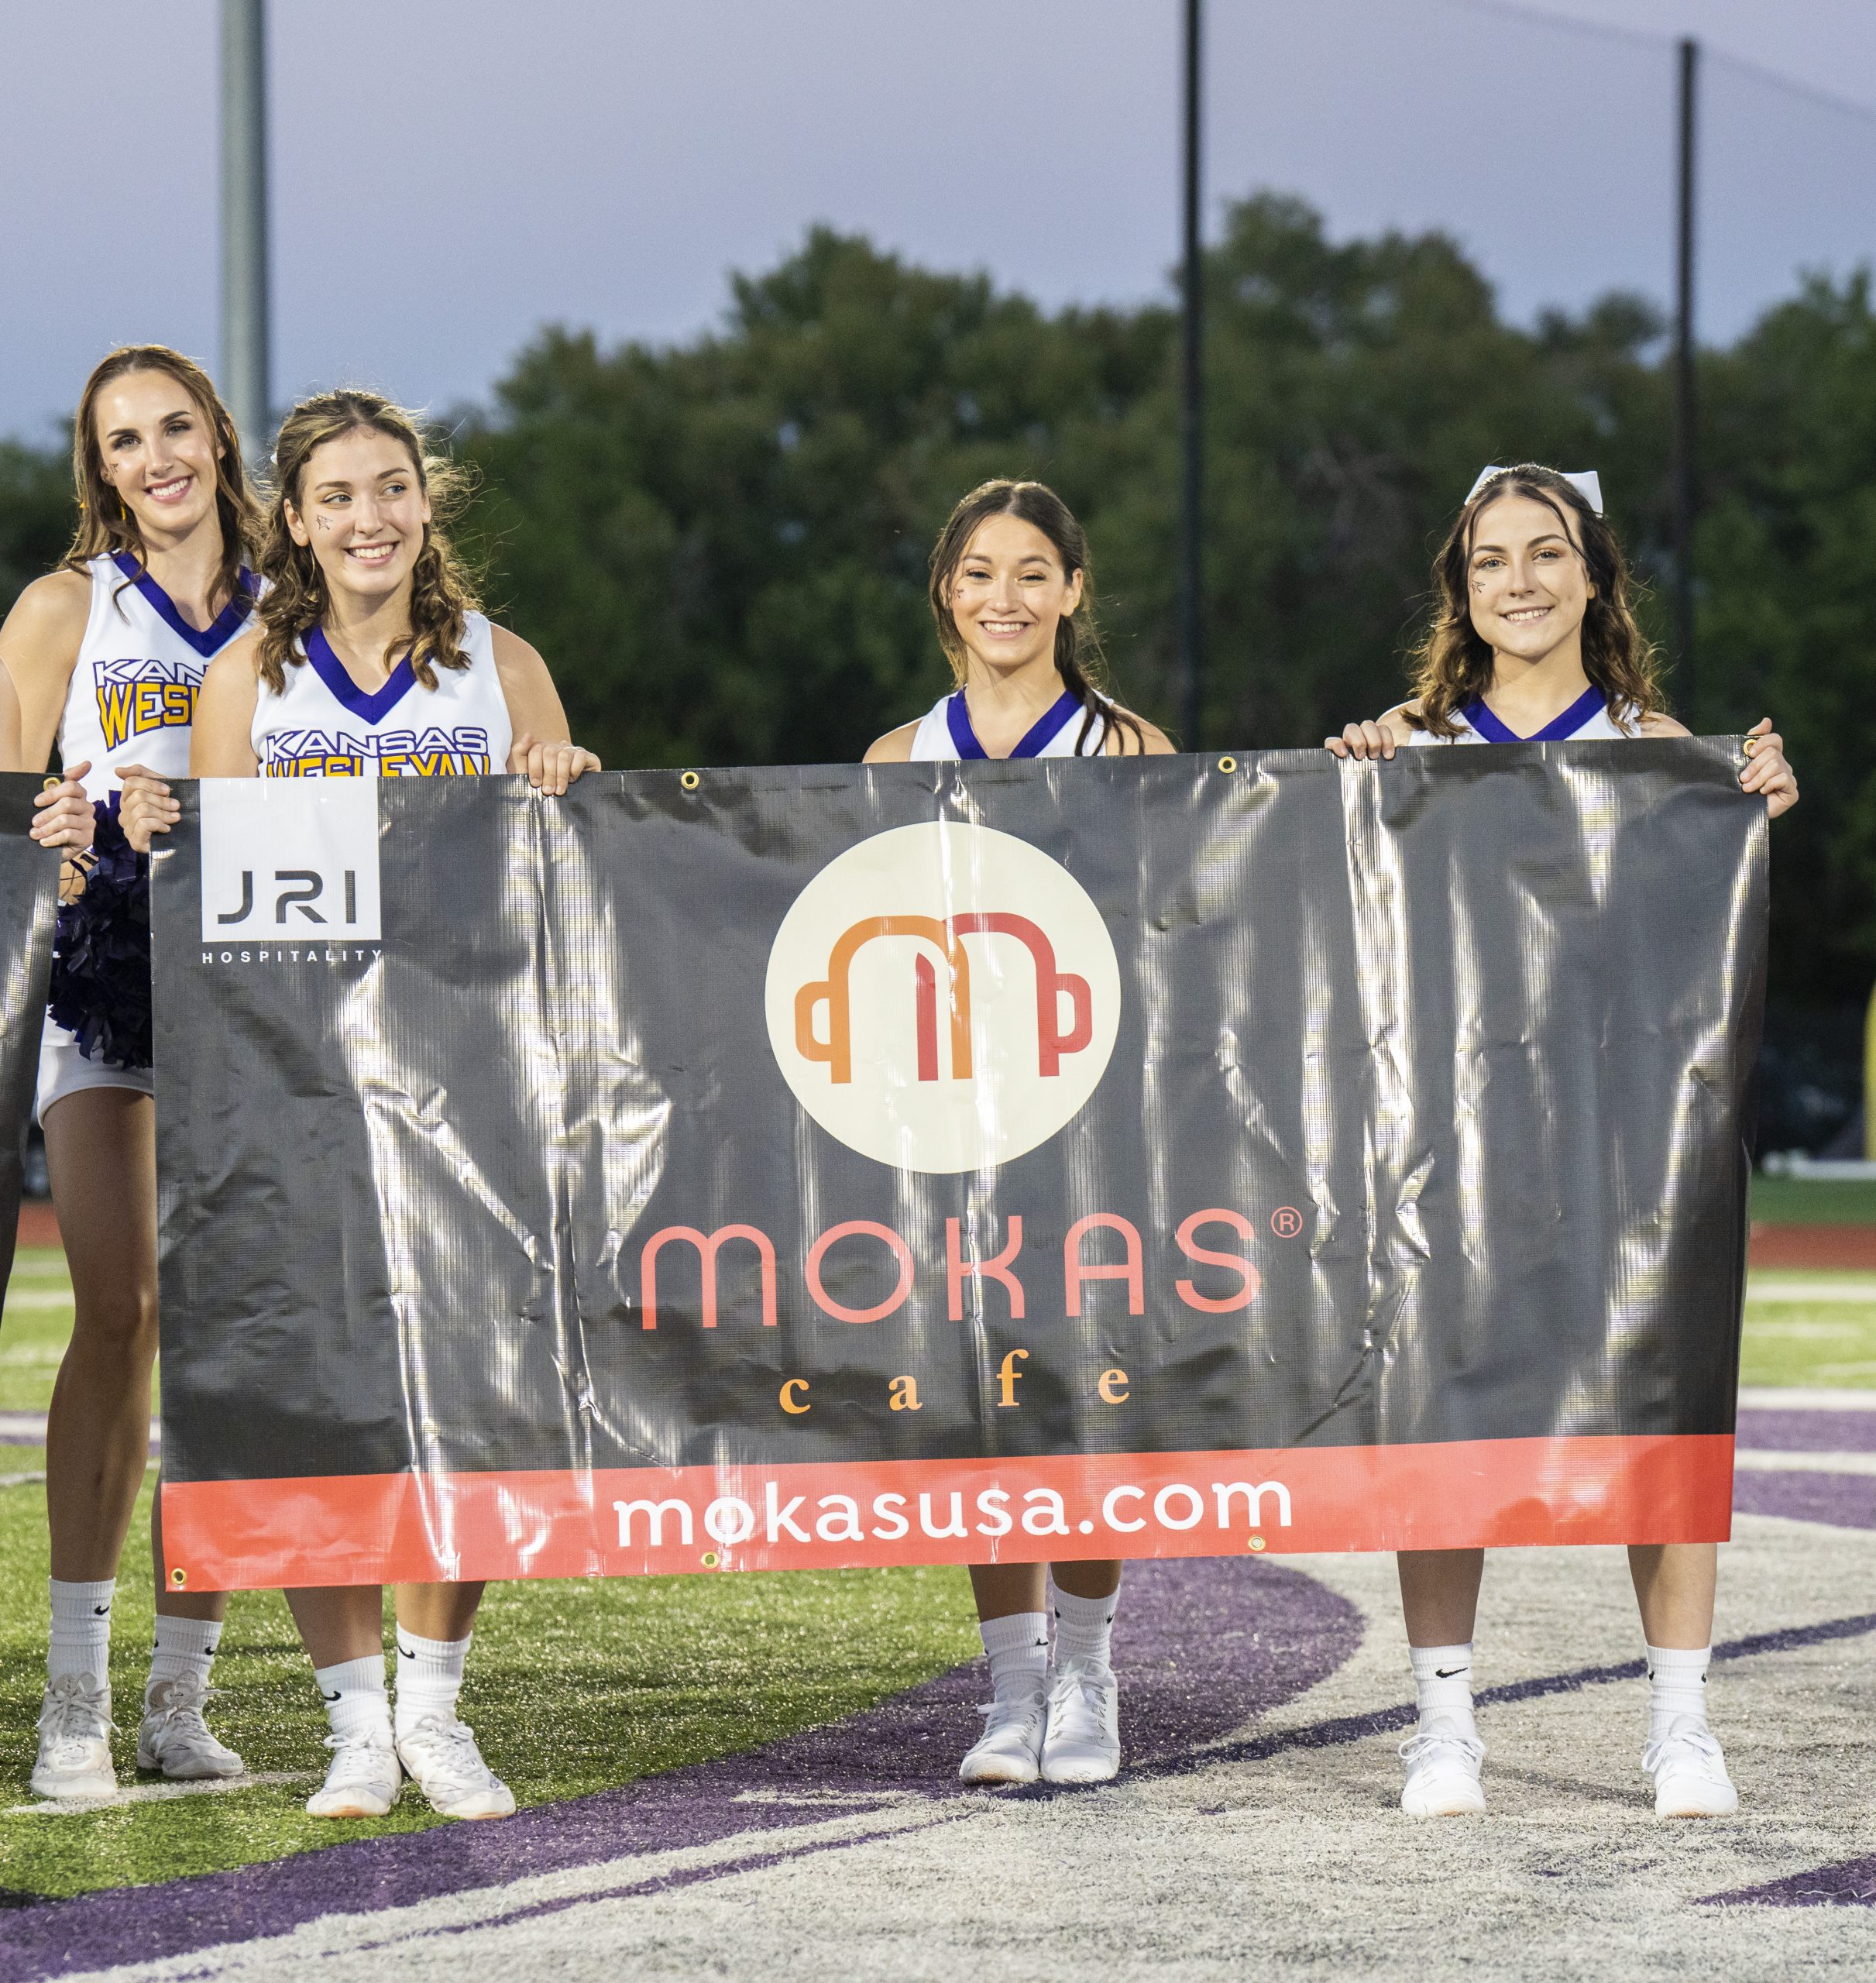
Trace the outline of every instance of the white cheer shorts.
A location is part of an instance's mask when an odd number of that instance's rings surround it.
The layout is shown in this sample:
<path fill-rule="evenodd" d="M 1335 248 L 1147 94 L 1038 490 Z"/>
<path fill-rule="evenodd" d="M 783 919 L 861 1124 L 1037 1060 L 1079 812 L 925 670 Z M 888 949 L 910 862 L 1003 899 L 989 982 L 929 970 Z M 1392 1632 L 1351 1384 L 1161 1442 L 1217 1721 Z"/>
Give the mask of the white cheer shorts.
<path fill-rule="evenodd" d="M 153 1071 L 149 1068 L 129 1069 L 86 1058 L 80 1051 L 76 1036 L 47 1016 L 43 1026 L 38 1075 L 35 1116 L 42 1126 L 52 1105 L 69 1095 L 93 1088 L 122 1088 L 146 1095 L 153 1095 Z"/>

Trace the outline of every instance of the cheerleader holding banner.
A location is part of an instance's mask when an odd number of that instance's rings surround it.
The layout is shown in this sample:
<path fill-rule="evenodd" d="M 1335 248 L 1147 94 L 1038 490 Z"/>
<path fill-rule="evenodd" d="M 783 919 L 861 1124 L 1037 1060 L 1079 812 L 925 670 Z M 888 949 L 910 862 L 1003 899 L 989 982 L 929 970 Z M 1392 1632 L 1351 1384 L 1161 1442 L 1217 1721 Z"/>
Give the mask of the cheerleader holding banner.
<path fill-rule="evenodd" d="M 1100 644 L 1094 623 L 1091 572 L 1085 534 L 1060 499 L 1040 483 L 991 480 L 960 501 L 931 552 L 929 600 L 941 648 L 951 665 L 957 686 L 923 718 L 879 738 L 865 754 L 867 763 L 1170 754 L 1173 747 L 1161 730 L 1116 704 L 1099 686 Z M 960 1764 L 961 1779 L 974 1783 L 1088 1782 L 1112 1779 L 1121 1765 L 1117 1682 L 1111 1665 L 1111 1630 L 1117 1611 L 1122 1567 L 1118 1561 L 1068 1562 L 1052 1566 L 1056 1642 L 1050 1661 L 1043 1565 L 974 1565 L 971 1573 L 993 1691 L 983 1734 Z"/>
<path fill-rule="evenodd" d="M 562 795 L 599 760 L 569 741 L 565 715 L 544 662 L 530 645 L 483 616 L 443 526 L 462 490 L 449 465 L 427 449 L 412 416 L 376 394 L 349 390 L 314 397 L 294 407 L 280 428 L 259 562 L 267 586 L 257 628 L 215 662 L 204 683 L 189 769 L 198 778 L 524 772 L 542 792 Z M 481 1583 L 408 1584 L 397 1591 L 398 1683 L 393 1723 L 382 1651 L 382 1589 L 373 1584 L 288 1592 L 327 1708 L 334 1754 L 324 1786 L 308 1803 L 311 1815 L 335 1819 L 382 1816 L 397 1799 L 406 1771 L 442 1816 L 473 1819 L 508 1816 L 515 1803 L 455 1713 Z M 125 782 L 125 830 L 139 847 L 173 825 L 180 810 L 165 782 L 147 776 Z"/>
<path fill-rule="evenodd" d="M 1435 621 L 1418 651 L 1415 697 L 1374 721 L 1352 724 L 1326 747 L 1344 758 L 1392 759 L 1401 747 L 1681 737 L 1689 733 L 1663 710 L 1651 653 L 1631 613 L 1626 558 L 1603 513 L 1599 479 L 1529 465 L 1483 472 L 1435 562 Z M 1653 1782 L 1658 1814 L 1678 1817 L 1730 1815 L 1738 1802 L 1704 1706 L 1717 1566 L 1716 1545 L 1689 1542 L 1630 1545 L 1630 1563 L 1645 1635 L 1651 1703 L 1644 1768 Z M 1472 1706 L 1472 1634 L 1485 1552 L 1479 1549 L 1402 1552 L 1399 1573 L 1419 1706 L 1418 1730 L 1401 1750 L 1407 1769 L 1401 1806 L 1412 1816 L 1455 1815 L 1483 1811 L 1482 1758 Z M 1749 734 L 1741 789 L 1763 797 L 1774 819 L 1797 802 L 1797 785 L 1768 718 Z"/>
<path fill-rule="evenodd" d="M 248 622 L 255 585 L 246 563 L 255 521 L 237 433 L 210 380 L 194 362 L 163 345 L 117 350 L 94 369 L 81 395 L 73 433 L 80 524 L 62 568 L 25 588 L 0 630 L 0 657 L 17 693 L 24 767 L 43 770 L 56 743 L 64 775 L 40 796 L 33 838 L 72 856 L 40 1061 L 37 1111 L 75 1299 L 75 1323 L 54 1389 L 46 1430 L 52 1633 L 33 1789 L 46 1797 L 98 1796 L 113 1791 L 108 1632 L 119 1559 L 147 1461 L 152 1369 L 157 1341 L 155 1136 L 152 1095 L 147 865 L 132 853 L 119 824 L 119 785 L 145 769 L 175 776 L 186 771 L 197 695 L 206 666 Z M 138 1766 L 184 1779 L 232 1776 L 242 1761 L 211 1734 L 202 1714 L 226 1597 L 164 1588 L 160 1513 L 152 1523 L 157 1576 L 156 1643 L 137 1741 Z"/>

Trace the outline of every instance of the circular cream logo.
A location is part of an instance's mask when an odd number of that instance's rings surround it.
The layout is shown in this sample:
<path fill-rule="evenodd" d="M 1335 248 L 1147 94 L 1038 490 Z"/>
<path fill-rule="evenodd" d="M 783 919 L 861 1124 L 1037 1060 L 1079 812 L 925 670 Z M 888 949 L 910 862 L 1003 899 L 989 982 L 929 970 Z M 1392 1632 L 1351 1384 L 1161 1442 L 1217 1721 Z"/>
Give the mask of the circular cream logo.
<path fill-rule="evenodd" d="M 1099 1084 L 1114 1048 L 1120 1010 L 1119 971 L 1112 943 L 1092 899 L 1062 865 L 1028 843 L 1002 832 L 958 823 L 929 823 L 881 833 L 838 855 L 801 892 L 778 930 L 768 961 L 764 1001 L 771 1048 L 795 1096 L 822 1128 L 860 1153 L 906 1171 L 947 1174 L 1000 1165 L 1046 1142 L 1077 1115 Z"/>

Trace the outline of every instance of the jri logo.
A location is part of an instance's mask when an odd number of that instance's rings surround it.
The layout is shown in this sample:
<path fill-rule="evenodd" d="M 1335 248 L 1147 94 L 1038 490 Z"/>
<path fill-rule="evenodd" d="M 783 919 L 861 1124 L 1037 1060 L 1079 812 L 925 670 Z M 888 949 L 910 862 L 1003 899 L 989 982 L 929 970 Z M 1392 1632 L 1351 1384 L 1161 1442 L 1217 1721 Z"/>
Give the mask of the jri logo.
<path fill-rule="evenodd" d="M 206 779 L 200 785 L 201 930 L 204 942 L 275 944 L 314 940 L 376 940 L 381 936 L 376 781 Z"/>
<path fill-rule="evenodd" d="M 1081 1111 L 1105 1074 L 1115 1040 L 1120 1007 L 1119 971 L 1112 942 L 1094 902 L 1066 868 L 1026 842 L 998 831 L 960 823 L 933 822 L 881 833 L 839 855 L 807 885 L 785 916 L 770 953 L 764 1003 L 771 1048 L 794 1095 L 821 1127 L 861 1153 L 905 1170 L 946 1174 L 1002 1164 L 1047 1141 Z"/>

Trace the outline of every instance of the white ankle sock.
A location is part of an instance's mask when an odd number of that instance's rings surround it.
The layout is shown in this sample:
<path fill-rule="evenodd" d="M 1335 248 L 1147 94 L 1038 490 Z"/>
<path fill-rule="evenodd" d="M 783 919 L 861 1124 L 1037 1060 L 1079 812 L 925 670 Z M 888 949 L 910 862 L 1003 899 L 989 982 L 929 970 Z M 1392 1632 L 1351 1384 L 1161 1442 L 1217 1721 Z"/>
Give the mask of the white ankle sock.
<path fill-rule="evenodd" d="M 1055 1655 L 1057 1668 L 1073 1662 L 1107 1669 L 1111 1665 L 1111 1630 L 1118 1606 L 1118 1591 L 1101 1598 L 1080 1598 L 1058 1589 L 1053 1592 L 1056 1625 Z"/>
<path fill-rule="evenodd" d="M 400 1625 L 397 1633 L 397 1651 L 395 1723 L 400 1737 L 427 1716 L 436 1716 L 446 1721 L 453 1719 L 472 1634 L 455 1641 L 433 1641 L 408 1632 Z"/>
<path fill-rule="evenodd" d="M 83 1674 L 97 1686 L 108 1685 L 111 1610 L 115 1594 L 115 1579 L 88 1582 L 68 1582 L 50 1579 L 51 1624 L 47 1662 L 48 1679 L 55 1679 L 71 1673 Z"/>
<path fill-rule="evenodd" d="M 376 1654 L 315 1669 L 314 1676 L 324 1698 L 332 1733 L 342 1741 L 375 1737 L 387 1745 L 391 1741 L 391 1719 L 382 1654 Z"/>
<path fill-rule="evenodd" d="M 1048 1651 L 1046 1615 L 1043 1612 L 1011 1614 L 980 1623 L 980 1632 L 990 1669 L 994 1695 L 1001 1700 L 1041 1693 L 1046 1669 Z"/>
<path fill-rule="evenodd" d="M 1675 1721 L 1691 1720 L 1703 1730 L 1707 1725 L 1705 1688 L 1711 1648 L 1696 1649 L 1660 1648 L 1646 1646 L 1646 1657 L 1651 1685 L 1649 1740 L 1661 1741 Z"/>
<path fill-rule="evenodd" d="M 1432 1648 L 1410 1647 L 1410 1661 L 1417 1694 L 1419 1727 L 1424 1730 L 1437 1723 L 1452 1724 L 1465 1737 L 1476 1735 L 1472 1695 L 1472 1646 L 1469 1644 Z"/>
<path fill-rule="evenodd" d="M 206 1688 L 222 1630 L 222 1621 L 160 1615 L 156 1617 L 153 1651 L 145 1699 L 147 1706 L 156 1688 L 174 1681 L 187 1680 Z"/>

